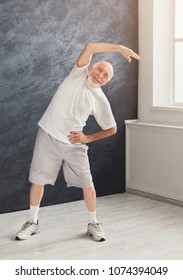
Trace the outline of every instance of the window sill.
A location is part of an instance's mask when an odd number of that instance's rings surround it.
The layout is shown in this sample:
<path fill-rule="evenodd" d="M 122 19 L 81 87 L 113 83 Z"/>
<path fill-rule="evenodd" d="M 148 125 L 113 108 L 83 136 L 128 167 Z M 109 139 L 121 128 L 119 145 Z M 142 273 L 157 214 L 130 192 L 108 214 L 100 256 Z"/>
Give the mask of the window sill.
<path fill-rule="evenodd" d="M 151 106 L 150 107 L 151 110 L 162 111 L 175 111 L 175 112 L 179 111 L 183 111 L 183 106 L 153 106 L 155 105 Z"/>
<path fill-rule="evenodd" d="M 146 122 L 140 121 L 137 119 L 135 120 L 125 120 L 125 125 L 133 127 L 135 126 L 136 127 L 146 127 L 166 129 L 177 129 L 182 131 L 183 130 L 183 126 L 182 125 L 172 124 L 167 124 L 155 122 Z"/>

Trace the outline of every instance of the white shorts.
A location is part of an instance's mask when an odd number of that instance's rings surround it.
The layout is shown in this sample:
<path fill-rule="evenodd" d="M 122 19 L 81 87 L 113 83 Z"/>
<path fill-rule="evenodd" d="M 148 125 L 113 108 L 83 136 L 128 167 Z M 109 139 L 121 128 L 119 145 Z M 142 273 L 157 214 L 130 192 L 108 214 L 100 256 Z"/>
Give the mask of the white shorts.
<path fill-rule="evenodd" d="M 84 144 L 68 144 L 57 140 L 44 131 L 43 129 L 39 128 L 34 149 L 32 161 L 30 169 L 29 177 L 29 181 L 34 184 L 43 185 L 49 184 L 54 185 L 61 167 L 62 165 L 65 179 L 68 187 L 73 186 L 83 188 L 93 187 L 93 182 L 90 170 L 90 167 L 87 152 L 88 146 Z"/>

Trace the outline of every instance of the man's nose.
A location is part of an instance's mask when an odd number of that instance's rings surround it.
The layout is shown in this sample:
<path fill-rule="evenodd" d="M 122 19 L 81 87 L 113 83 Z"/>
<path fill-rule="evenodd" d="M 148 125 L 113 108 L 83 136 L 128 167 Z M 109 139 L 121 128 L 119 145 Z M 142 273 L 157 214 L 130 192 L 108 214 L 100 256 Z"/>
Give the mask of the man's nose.
<path fill-rule="evenodd" d="M 102 71 L 101 73 L 100 71 L 98 76 L 99 76 L 101 79 L 103 75 Z"/>

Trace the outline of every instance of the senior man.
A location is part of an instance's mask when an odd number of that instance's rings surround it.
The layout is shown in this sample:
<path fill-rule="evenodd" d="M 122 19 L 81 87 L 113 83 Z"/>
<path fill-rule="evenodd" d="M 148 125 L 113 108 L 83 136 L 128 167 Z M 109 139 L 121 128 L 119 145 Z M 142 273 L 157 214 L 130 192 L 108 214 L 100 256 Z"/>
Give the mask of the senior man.
<path fill-rule="evenodd" d="M 29 177 L 29 181 L 32 183 L 30 191 L 30 206 L 29 217 L 27 221 L 17 233 L 16 240 L 24 240 L 40 231 L 40 227 L 38 223 L 38 214 L 40 205 L 44 191 L 44 185 L 48 184 L 54 185 L 58 175 L 61 165 L 62 165 L 65 179 L 68 187 L 73 186 L 78 187 L 83 189 L 83 196 L 89 216 L 89 220 L 87 228 L 88 234 L 96 241 L 102 241 L 106 240 L 106 236 L 97 220 L 96 211 L 96 194 L 91 174 L 87 151 L 88 149 L 87 143 L 103 139 L 116 133 L 117 129 L 115 120 L 112 113 L 110 105 L 101 88 L 109 82 L 113 75 L 113 67 L 108 61 L 100 61 L 90 66 L 91 59 L 94 54 L 109 52 L 119 52 L 130 63 L 132 58 L 140 61 L 140 57 L 130 49 L 122 45 L 103 43 L 88 43 L 83 50 L 69 75 L 62 83 L 59 87 L 47 109 L 38 124 L 39 127 L 32 160 Z M 90 115 L 93 115 L 101 128 L 98 132 L 86 135 L 82 132 L 87 120 Z"/>

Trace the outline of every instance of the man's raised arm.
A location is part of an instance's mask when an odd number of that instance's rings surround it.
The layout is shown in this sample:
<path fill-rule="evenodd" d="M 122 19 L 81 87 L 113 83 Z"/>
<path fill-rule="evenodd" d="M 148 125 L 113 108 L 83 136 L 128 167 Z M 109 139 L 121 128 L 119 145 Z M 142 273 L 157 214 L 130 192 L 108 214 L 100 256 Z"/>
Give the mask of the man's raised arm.
<path fill-rule="evenodd" d="M 140 60 L 141 60 L 140 56 L 132 50 L 122 45 L 113 44 L 103 43 L 88 43 L 83 50 L 80 55 L 77 61 L 77 65 L 78 67 L 82 67 L 90 63 L 91 60 L 93 55 L 98 53 L 111 52 L 118 52 L 129 62 L 131 62 L 131 58 L 133 58 L 139 61 Z"/>

